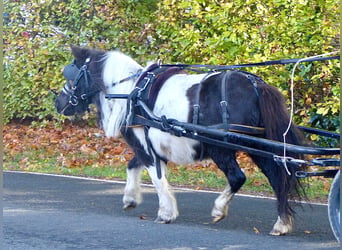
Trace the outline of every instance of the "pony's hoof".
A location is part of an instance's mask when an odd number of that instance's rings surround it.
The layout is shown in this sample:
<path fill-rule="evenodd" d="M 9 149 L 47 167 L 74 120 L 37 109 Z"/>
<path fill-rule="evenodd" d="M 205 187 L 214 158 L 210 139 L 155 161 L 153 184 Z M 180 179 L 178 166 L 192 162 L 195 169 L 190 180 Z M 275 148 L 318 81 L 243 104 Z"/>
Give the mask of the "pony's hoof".
<path fill-rule="evenodd" d="M 165 220 L 160 217 L 157 217 L 154 221 L 155 223 L 164 224 L 170 224 L 171 222 L 171 220 Z"/>
<path fill-rule="evenodd" d="M 275 236 L 280 236 L 285 235 L 292 232 L 292 218 L 290 218 L 284 222 L 279 216 L 278 219 L 273 228 L 269 234 Z"/>
<path fill-rule="evenodd" d="M 212 222 L 214 224 L 215 224 L 224 219 L 226 216 L 214 216 Z"/>
<path fill-rule="evenodd" d="M 227 217 L 228 213 L 228 205 L 226 205 L 222 207 L 215 204 L 212 211 L 211 212 L 211 217 L 213 218 L 213 222 L 214 224 L 222 220 Z"/>
<path fill-rule="evenodd" d="M 123 208 L 123 210 L 128 211 L 126 210 L 130 210 L 136 207 L 137 205 L 137 203 L 133 201 L 129 203 L 124 205 Z"/>
<path fill-rule="evenodd" d="M 212 222 L 213 224 L 217 223 L 222 220 L 226 218 L 228 214 L 228 206 L 226 206 L 222 209 L 218 209 L 217 207 L 214 207 L 211 214 L 213 219 Z"/>
<path fill-rule="evenodd" d="M 280 236 L 288 234 L 287 233 L 272 229 L 270 233 L 269 234 L 273 236 Z"/>

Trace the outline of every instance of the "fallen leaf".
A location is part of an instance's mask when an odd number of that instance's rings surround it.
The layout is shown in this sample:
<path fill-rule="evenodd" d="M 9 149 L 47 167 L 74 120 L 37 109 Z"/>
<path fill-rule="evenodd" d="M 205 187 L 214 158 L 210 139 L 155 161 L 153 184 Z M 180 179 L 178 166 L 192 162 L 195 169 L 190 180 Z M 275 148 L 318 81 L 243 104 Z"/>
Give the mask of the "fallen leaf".
<path fill-rule="evenodd" d="M 143 214 L 138 217 L 142 220 L 147 220 L 147 216 Z"/>
<path fill-rule="evenodd" d="M 83 144 L 80 149 L 83 153 L 84 153 L 92 155 L 96 155 L 97 153 L 96 151 L 89 147 L 85 144 Z"/>
<path fill-rule="evenodd" d="M 121 146 L 116 146 L 115 148 L 114 146 L 113 153 L 116 154 L 121 154 L 123 152 L 124 148 Z"/>
<path fill-rule="evenodd" d="M 253 230 L 255 234 L 259 234 L 260 233 L 258 229 L 255 227 L 253 227 Z"/>

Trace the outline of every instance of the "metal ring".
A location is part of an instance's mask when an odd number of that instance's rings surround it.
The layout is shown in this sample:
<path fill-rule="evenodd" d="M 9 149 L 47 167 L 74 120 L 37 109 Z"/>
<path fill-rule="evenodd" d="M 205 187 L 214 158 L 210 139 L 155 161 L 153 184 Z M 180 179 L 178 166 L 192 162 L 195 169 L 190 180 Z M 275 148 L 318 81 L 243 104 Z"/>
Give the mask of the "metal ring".
<path fill-rule="evenodd" d="M 78 100 L 77 96 L 74 95 L 70 96 L 70 98 L 69 103 L 73 106 L 77 106 L 78 105 L 78 101 L 77 98 Z"/>

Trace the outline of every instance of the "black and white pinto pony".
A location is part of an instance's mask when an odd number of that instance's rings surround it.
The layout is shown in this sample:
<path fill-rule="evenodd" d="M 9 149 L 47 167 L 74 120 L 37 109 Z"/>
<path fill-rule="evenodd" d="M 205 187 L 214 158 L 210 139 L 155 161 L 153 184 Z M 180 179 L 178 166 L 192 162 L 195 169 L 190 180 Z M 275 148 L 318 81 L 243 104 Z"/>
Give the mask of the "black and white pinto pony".
<path fill-rule="evenodd" d="M 166 161 L 171 161 L 177 164 L 188 164 L 203 158 L 208 158 L 213 160 L 226 176 L 228 182 L 226 187 L 214 202 L 214 206 L 212 210 L 213 222 L 218 222 L 227 216 L 229 205 L 233 197 L 239 190 L 247 178 L 236 161 L 236 150 L 229 149 L 183 137 L 175 136 L 152 127 L 147 130 L 142 126 L 126 126 L 129 112 L 126 99 L 106 99 L 105 94 L 129 94 L 135 89 L 138 76 L 144 72 L 144 68 L 128 56 L 118 51 L 103 51 L 81 47 L 71 46 L 74 57 L 73 63 L 66 66 L 64 72 L 67 82 L 57 98 L 55 105 L 58 112 L 67 116 L 85 112 L 90 103 L 95 103 L 99 111 L 101 125 L 107 137 L 117 137 L 121 133 L 136 155 L 129 163 L 127 170 L 127 181 L 123 197 L 124 209 L 134 208 L 143 201 L 140 186 L 142 170 L 146 168 L 157 191 L 159 200 L 159 206 L 157 222 L 164 223 L 170 223 L 178 217 L 178 210 L 176 200 L 169 186 L 166 175 Z M 236 70 L 225 72 L 190 74 L 183 71 L 170 72 L 154 91 L 154 101 L 149 105 L 155 116 L 175 119 L 181 122 L 193 123 L 195 103 L 199 106 L 197 121 L 198 125 L 208 126 L 222 123 L 222 96 L 225 97 L 228 118 L 230 124 L 240 124 L 248 126 L 263 127 L 265 131 L 263 138 L 279 141 L 283 140 L 283 133 L 287 128 L 289 119 L 282 95 L 277 89 L 267 84 L 255 75 L 242 71 Z M 289 175 L 286 169 L 272 159 L 268 159 L 257 155 L 251 155 L 253 160 L 266 176 L 275 193 L 277 200 L 278 217 L 270 234 L 275 235 L 283 235 L 292 232 L 294 212 L 290 205 L 289 201 L 292 194 L 299 195 L 300 184 L 295 175 L 295 166 L 288 164 Z M 285 140 L 289 143 L 300 145 L 300 136 L 293 125 Z M 160 161 L 161 178 L 157 178 L 156 155 L 165 160 Z M 151 153 L 148 143 L 154 149 Z"/>

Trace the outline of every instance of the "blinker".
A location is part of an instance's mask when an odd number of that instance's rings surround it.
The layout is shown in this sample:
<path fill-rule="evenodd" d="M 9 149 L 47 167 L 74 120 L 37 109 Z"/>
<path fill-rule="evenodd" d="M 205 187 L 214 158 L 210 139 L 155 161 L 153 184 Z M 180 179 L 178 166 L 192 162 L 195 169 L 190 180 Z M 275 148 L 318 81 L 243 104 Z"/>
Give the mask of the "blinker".
<path fill-rule="evenodd" d="M 63 69 L 63 73 L 64 77 L 68 80 L 74 80 L 77 75 L 78 75 L 79 71 L 78 67 L 73 63 L 71 64 L 69 64 Z"/>

